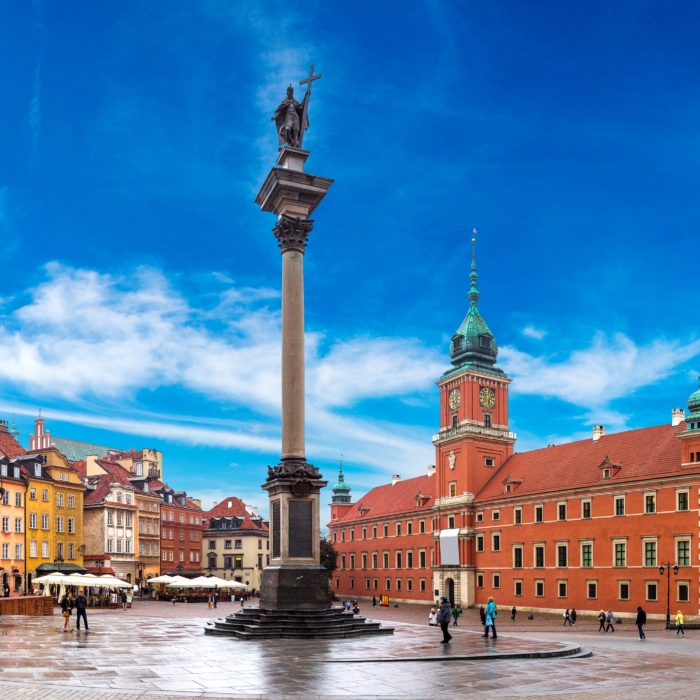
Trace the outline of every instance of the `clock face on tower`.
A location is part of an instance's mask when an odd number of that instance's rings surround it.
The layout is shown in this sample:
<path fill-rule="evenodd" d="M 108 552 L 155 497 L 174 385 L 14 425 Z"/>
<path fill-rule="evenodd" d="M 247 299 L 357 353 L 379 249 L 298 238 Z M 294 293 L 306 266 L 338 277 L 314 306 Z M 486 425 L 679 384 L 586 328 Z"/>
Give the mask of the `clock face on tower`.
<path fill-rule="evenodd" d="M 495 405 L 495 393 L 492 388 L 485 387 L 480 388 L 480 406 L 487 408 L 493 408 Z"/>
<path fill-rule="evenodd" d="M 457 388 L 452 390 L 449 394 L 449 405 L 450 409 L 455 409 L 459 408 L 460 404 L 460 390 Z"/>

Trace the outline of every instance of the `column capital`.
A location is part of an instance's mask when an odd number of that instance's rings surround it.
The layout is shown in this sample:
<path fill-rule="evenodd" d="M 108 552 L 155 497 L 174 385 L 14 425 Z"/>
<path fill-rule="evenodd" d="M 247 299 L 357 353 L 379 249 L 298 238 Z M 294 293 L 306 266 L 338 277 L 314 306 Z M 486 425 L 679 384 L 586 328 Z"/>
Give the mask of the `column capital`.
<path fill-rule="evenodd" d="M 290 250 L 295 250 L 304 253 L 304 250 L 307 245 L 308 236 L 313 227 L 313 220 L 306 219 L 302 219 L 298 217 L 293 217 L 283 214 L 280 217 L 276 225 L 273 229 L 273 232 L 278 241 L 278 244 L 283 254 Z"/>

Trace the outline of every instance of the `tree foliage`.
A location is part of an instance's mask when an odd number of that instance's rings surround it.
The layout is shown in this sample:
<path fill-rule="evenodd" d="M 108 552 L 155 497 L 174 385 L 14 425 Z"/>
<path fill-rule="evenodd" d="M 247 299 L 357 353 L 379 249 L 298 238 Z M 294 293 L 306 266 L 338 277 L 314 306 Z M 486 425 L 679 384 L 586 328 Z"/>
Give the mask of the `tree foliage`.
<path fill-rule="evenodd" d="M 328 570 L 329 579 L 338 567 L 337 563 L 338 553 L 331 542 L 325 538 L 322 537 L 320 543 L 320 564 Z"/>

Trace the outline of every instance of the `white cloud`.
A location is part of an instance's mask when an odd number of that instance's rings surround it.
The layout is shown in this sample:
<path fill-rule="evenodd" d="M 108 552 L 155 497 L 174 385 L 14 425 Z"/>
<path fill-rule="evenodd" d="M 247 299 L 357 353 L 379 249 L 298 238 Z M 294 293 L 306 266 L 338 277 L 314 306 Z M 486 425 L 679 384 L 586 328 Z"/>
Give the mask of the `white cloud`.
<path fill-rule="evenodd" d="M 640 388 L 662 380 L 670 375 L 680 364 L 700 354 L 700 339 L 684 344 L 677 341 L 657 340 L 645 346 L 640 346 L 623 334 L 616 334 L 611 337 L 599 332 L 587 349 L 574 351 L 566 360 L 559 361 L 543 356 L 534 356 L 506 346 L 500 349 L 501 364 L 515 380 L 512 385 L 513 392 L 557 398 L 575 405 L 598 410 L 613 400 L 630 394 Z"/>
<path fill-rule="evenodd" d="M 14 310 L 0 325 L 0 381 L 12 384 L 45 403 L 50 398 L 64 410 L 45 410 L 46 417 L 151 438 L 276 454 L 279 448 L 280 364 L 280 321 L 278 312 L 264 305 L 278 293 L 268 289 L 226 289 L 215 306 L 204 308 L 184 298 L 157 269 L 140 268 L 122 276 L 69 268 L 53 263 L 47 266 L 48 279 L 30 292 L 30 302 Z M 432 456 L 428 427 L 418 431 L 356 415 L 346 417 L 333 412 L 368 399 L 408 395 L 429 391 L 442 366 L 436 354 L 413 339 L 344 338 L 325 346 L 322 334 L 307 334 L 307 411 L 308 453 L 319 459 L 335 459 L 339 453 L 354 451 L 353 460 L 389 471 L 413 462 L 418 454 L 426 464 Z M 241 421 L 137 411 L 137 397 L 160 387 L 177 387 L 260 416 Z"/>
<path fill-rule="evenodd" d="M 531 325 L 529 325 L 522 330 L 522 334 L 527 337 L 532 338 L 537 340 L 541 340 L 547 335 L 547 331 L 540 329 L 538 329 Z"/>

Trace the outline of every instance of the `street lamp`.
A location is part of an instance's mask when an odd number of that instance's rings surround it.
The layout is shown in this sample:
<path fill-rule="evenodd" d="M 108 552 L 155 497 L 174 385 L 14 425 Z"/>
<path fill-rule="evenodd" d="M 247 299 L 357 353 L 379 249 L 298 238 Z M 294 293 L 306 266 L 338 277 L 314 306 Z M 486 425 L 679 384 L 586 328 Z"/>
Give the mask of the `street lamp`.
<path fill-rule="evenodd" d="M 180 575 L 184 569 L 183 565 L 180 563 L 176 566 L 176 570 L 178 574 L 179 575 Z"/>
<path fill-rule="evenodd" d="M 102 568 L 103 568 L 104 561 L 100 559 L 96 559 L 94 563 L 98 571 L 98 575 L 101 575 Z"/>
<path fill-rule="evenodd" d="M 672 568 L 675 577 L 678 573 L 678 564 L 673 564 L 669 563 L 663 564 L 659 566 L 659 571 L 662 576 L 666 570 L 667 576 L 667 603 L 666 624 L 667 628 L 670 624 L 670 575 Z"/>
<path fill-rule="evenodd" d="M 54 564 L 56 567 L 59 573 L 60 573 L 61 569 L 61 565 L 63 564 L 65 560 L 61 554 L 59 554 L 54 560 Z"/>

